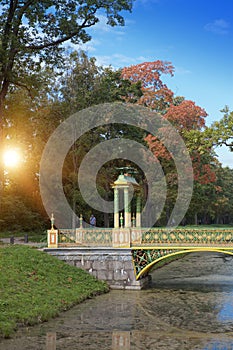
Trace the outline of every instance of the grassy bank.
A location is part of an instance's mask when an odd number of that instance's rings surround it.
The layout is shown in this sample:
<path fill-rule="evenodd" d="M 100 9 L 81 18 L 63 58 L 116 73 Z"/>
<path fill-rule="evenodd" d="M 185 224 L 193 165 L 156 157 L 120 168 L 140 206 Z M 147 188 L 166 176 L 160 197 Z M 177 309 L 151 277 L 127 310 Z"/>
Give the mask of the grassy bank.
<path fill-rule="evenodd" d="M 86 299 L 98 294 L 108 291 L 108 287 L 104 282 L 98 281 L 84 271 L 68 265 L 58 259 L 38 250 L 24 246 L 14 246 L 0 247 L 0 337 L 8 337 L 20 326 L 33 325 L 47 320 L 58 315 L 61 311 L 66 310 Z"/>
<path fill-rule="evenodd" d="M 27 232 L 19 231 L 1 231 L 0 234 L 0 241 L 2 237 L 3 238 L 8 238 L 13 237 L 17 238 L 21 237 L 23 240 L 26 234 L 27 236 L 29 241 L 34 242 L 41 242 L 46 241 L 47 237 L 47 233 L 45 229 L 44 233 L 43 231 L 31 231 Z"/>

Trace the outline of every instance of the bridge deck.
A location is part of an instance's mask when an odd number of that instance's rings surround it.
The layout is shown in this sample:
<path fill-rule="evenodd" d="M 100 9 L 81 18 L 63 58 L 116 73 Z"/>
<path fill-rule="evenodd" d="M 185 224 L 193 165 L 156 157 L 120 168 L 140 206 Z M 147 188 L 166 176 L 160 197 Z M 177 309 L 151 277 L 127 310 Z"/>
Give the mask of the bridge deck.
<path fill-rule="evenodd" d="M 127 247 L 136 246 L 155 246 L 162 247 L 164 246 L 185 247 L 189 246 L 194 247 L 198 246 L 215 247 L 233 246 L 233 228 L 219 229 L 192 229 L 178 228 L 174 229 L 152 228 L 120 228 L 116 229 L 106 228 L 96 228 L 63 229 L 58 232 L 58 240 L 59 244 L 63 244 L 87 246 L 117 246 L 118 242 L 120 246 L 127 245 Z"/>

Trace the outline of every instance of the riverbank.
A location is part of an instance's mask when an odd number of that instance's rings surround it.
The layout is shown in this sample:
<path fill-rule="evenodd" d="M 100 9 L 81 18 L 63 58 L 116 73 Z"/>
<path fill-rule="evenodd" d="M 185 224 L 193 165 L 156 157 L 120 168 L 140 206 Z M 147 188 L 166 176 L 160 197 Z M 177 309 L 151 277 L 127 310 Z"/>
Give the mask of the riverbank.
<path fill-rule="evenodd" d="M 5 246 L 0 248 L 0 337 L 10 337 L 19 327 L 37 324 L 48 320 L 56 316 L 62 311 L 64 311 L 81 302 L 96 295 L 109 291 L 107 284 L 94 278 L 82 270 L 71 266 L 39 250 L 26 246 L 15 245 L 13 246 Z"/>

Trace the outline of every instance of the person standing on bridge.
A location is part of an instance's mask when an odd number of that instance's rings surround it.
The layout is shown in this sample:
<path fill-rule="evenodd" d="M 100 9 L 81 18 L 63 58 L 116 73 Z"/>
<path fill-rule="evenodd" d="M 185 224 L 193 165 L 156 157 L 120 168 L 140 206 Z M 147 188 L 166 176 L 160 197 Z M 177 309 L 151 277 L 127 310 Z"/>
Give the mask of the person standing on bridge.
<path fill-rule="evenodd" d="M 90 221 L 90 225 L 94 227 L 95 225 L 96 227 L 96 219 L 94 215 L 92 214 L 91 213 Z"/>

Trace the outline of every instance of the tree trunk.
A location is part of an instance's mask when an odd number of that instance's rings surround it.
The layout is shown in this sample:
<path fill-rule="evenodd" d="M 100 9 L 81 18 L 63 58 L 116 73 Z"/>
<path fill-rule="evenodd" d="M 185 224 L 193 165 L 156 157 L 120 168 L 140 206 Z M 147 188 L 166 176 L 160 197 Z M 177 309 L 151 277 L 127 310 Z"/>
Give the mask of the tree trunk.
<path fill-rule="evenodd" d="M 108 213 L 104 213 L 104 227 L 107 228 L 109 227 L 109 214 Z"/>
<path fill-rule="evenodd" d="M 195 213 L 194 216 L 194 224 L 197 225 L 198 225 L 198 220 L 197 213 Z"/>
<path fill-rule="evenodd" d="M 4 102 L 3 95 L 2 97 L 0 93 L 0 218 L 1 220 L 2 205 L 2 201 L 4 190 L 4 166 L 3 159 L 4 141 L 4 134 L 3 123 L 4 105 L 3 100 Z"/>

